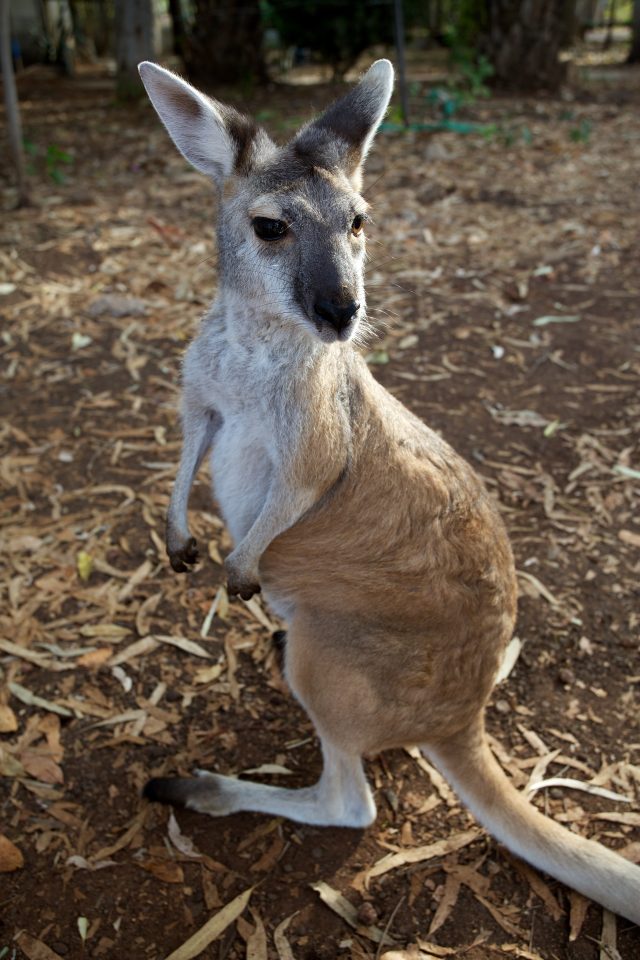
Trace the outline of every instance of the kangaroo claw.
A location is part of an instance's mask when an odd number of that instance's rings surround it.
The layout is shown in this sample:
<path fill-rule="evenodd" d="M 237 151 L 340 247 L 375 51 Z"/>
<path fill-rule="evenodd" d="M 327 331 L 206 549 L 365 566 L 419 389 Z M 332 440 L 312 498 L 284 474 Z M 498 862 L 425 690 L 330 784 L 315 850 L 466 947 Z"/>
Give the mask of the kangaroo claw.
<path fill-rule="evenodd" d="M 172 569 L 176 572 L 181 573 L 188 572 L 191 566 L 198 561 L 198 550 L 195 538 L 190 537 L 182 547 L 177 550 L 169 551 L 169 558 Z"/>

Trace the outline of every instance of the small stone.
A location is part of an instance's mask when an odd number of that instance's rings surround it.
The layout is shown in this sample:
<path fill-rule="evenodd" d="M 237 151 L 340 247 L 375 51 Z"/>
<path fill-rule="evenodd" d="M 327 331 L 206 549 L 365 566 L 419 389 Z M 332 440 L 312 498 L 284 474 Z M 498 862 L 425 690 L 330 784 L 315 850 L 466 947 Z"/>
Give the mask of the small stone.
<path fill-rule="evenodd" d="M 511 707 L 509 703 L 504 699 L 496 700 L 495 707 L 497 711 L 502 714 L 507 714 L 511 712 Z"/>
<path fill-rule="evenodd" d="M 594 648 L 592 642 L 586 636 L 582 636 L 578 642 L 578 646 L 581 652 L 591 656 L 594 652 Z"/>
<path fill-rule="evenodd" d="M 365 901 L 359 907 L 357 915 L 358 922 L 366 926 L 371 926 L 378 922 L 378 914 L 374 906 L 369 902 Z"/>
<path fill-rule="evenodd" d="M 560 682 L 566 685 L 572 685 L 575 681 L 575 675 L 571 669 L 565 667 L 558 669 L 558 678 Z"/>
<path fill-rule="evenodd" d="M 559 800 L 563 799 L 564 794 L 560 788 L 556 787 L 549 788 L 549 794 L 552 799 Z"/>
<path fill-rule="evenodd" d="M 64 942 L 60 941 L 55 941 L 52 945 L 52 949 L 61 956 L 65 956 L 69 953 L 69 949 L 68 945 Z"/>

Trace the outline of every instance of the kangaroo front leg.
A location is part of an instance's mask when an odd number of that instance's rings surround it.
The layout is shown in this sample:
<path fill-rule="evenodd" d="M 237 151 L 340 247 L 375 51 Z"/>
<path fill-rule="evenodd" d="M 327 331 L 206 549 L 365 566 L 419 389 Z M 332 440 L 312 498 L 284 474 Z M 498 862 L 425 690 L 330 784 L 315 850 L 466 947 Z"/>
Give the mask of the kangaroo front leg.
<path fill-rule="evenodd" d="M 183 413 L 183 443 L 179 466 L 171 496 L 167 520 L 166 535 L 167 550 L 172 568 L 177 572 L 186 572 L 189 565 L 194 564 L 198 558 L 196 541 L 190 534 L 187 515 L 188 498 L 197 472 L 210 447 L 221 422 L 220 415 L 214 410 L 192 409 L 186 408 Z"/>
<path fill-rule="evenodd" d="M 199 771 L 197 778 L 160 778 L 149 780 L 143 794 L 150 800 L 178 805 L 214 816 L 221 816 L 242 811 L 250 811 L 285 817 L 308 825 L 362 828 L 371 824 L 377 814 L 372 794 L 364 774 L 360 757 L 337 748 L 327 740 L 322 740 L 324 763 L 322 775 L 316 785 L 297 789 L 281 788 Z"/>
<path fill-rule="evenodd" d="M 281 533 L 290 527 L 317 501 L 317 491 L 307 488 L 294 488 L 285 480 L 276 476 L 272 482 L 264 504 L 257 518 L 245 536 L 225 561 L 225 567 L 228 579 L 228 591 L 230 595 L 239 595 L 247 601 L 255 593 L 260 591 L 258 570 L 260 558 L 271 542 Z"/>

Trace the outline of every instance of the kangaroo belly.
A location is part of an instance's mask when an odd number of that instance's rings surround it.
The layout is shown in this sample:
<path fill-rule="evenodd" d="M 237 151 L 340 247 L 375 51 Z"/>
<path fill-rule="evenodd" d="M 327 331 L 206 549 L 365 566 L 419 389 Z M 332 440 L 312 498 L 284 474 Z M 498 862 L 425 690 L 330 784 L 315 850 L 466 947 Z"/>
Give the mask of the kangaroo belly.
<path fill-rule="evenodd" d="M 236 422 L 235 418 L 226 419 L 216 438 L 211 456 L 211 471 L 214 495 L 234 543 L 238 543 L 246 534 L 261 511 L 271 483 L 272 465 L 262 439 L 251 425 L 244 422 Z"/>

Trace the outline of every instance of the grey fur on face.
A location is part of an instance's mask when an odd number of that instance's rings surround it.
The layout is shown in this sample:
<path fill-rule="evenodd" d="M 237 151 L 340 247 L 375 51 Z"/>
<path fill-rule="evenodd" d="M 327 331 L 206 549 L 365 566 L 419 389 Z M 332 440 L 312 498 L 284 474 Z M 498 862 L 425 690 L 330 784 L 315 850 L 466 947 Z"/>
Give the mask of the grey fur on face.
<path fill-rule="evenodd" d="M 156 110 L 183 155 L 198 168 L 213 178 L 220 190 L 218 232 L 220 283 L 251 307 L 325 343 L 350 340 L 363 330 L 366 316 L 364 284 L 365 240 L 361 227 L 366 218 L 367 204 L 358 192 L 361 185 L 361 166 L 388 103 L 392 86 L 392 70 L 387 61 L 378 61 L 352 90 L 305 127 L 285 147 L 276 147 L 263 130 L 231 108 L 218 104 L 162 68 L 146 63 L 140 65 L 141 76 Z M 265 239 L 256 231 L 256 220 L 281 223 L 285 230 L 278 239 Z"/>

